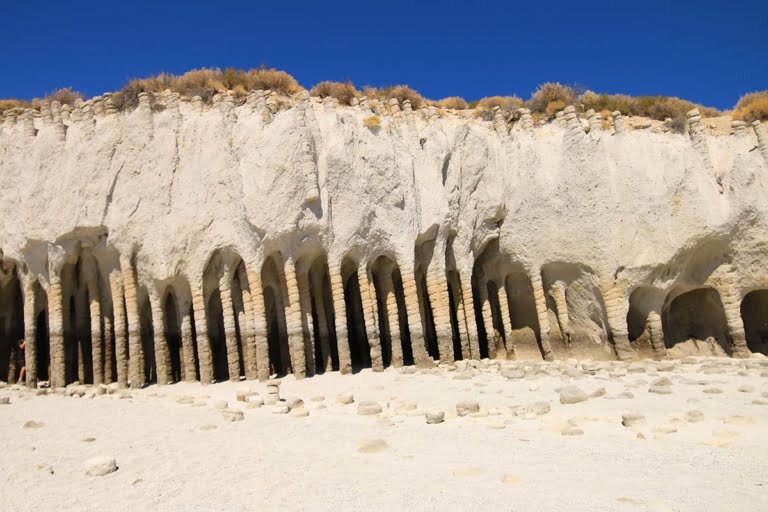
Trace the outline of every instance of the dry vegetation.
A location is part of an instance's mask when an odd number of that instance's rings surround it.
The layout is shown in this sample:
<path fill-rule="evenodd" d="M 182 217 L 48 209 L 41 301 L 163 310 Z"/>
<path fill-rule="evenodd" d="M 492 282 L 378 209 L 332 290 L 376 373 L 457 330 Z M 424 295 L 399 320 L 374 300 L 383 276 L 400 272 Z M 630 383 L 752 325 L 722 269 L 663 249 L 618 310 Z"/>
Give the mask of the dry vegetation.
<path fill-rule="evenodd" d="M 329 96 L 337 99 L 341 105 L 350 105 L 352 98 L 360 96 L 360 94 L 351 82 L 343 82 L 323 81 L 314 86 L 310 91 L 310 95 L 322 98 L 328 97 Z"/>
<path fill-rule="evenodd" d="M 764 121 L 768 120 L 768 90 L 748 94 L 740 98 L 735 107 L 733 113 L 734 118 L 745 121 L 749 123 L 756 120 L 760 121 Z"/>
<path fill-rule="evenodd" d="M 371 98 L 376 98 L 380 100 L 388 100 L 393 98 L 397 99 L 401 109 L 405 100 L 409 100 L 413 109 L 417 109 L 428 103 L 420 93 L 406 85 L 398 85 L 381 88 L 368 87 L 364 88 L 364 94 Z"/>
<path fill-rule="evenodd" d="M 367 128 L 374 132 L 378 130 L 381 126 L 381 121 L 379 117 L 375 115 L 370 116 L 363 119 L 363 125 Z"/>
<path fill-rule="evenodd" d="M 463 110 L 468 108 L 468 104 L 463 98 L 456 96 L 450 96 L 437 101 L 431 102 L 434 106 L 446 109 Z"/>
<path fill-rule="evenodd" d="M 41 104 L 57 101 L 64 105 L 68 105 L 72 106 L 77 99 L 85 99 L 83 95 L 77 91 L 73 91 L 71 87 L 67 87 L 59 89 L 48 95 L 43 98 L 36 98 L 30 101 L 15 99 L 0 99 L 0 113 L 6 110 L 16 108 L 31 109 L 39 109 Z"/>

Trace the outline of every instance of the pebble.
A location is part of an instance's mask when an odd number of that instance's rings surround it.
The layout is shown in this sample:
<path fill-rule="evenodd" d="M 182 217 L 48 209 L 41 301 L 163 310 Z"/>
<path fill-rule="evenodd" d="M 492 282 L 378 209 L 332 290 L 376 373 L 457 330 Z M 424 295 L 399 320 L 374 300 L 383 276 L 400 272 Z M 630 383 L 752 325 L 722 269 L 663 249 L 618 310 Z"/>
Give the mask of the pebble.
<path fill-rule="evenodd" d="M 685 419 L 690 423 L 695 423 L 700 422 L 704 420 L 704 415 L 701 411 L 697 410 L 691 410 L 686 412 Z"/>
<path fill-rule="evenodd" d="M 560 389 L 559 394 L 560 404 L 573 404 L 582 402 L 587 400 L 589 398 L 584 391 L 577 387 L 572 385 L 564 387 Z"/>
<path fill-rule="evenodd" d="M 336 398 L 336 401 L 341 404 L 350 404 L 354 402 L 354 398 L 352 394 L 350 393 L 341 393 L 343 394 L 339 394 Z"/>
<path fill-rule="evenodd" d="M 430 410 L 425 413 L 426 423 L 429 424 L 438 424 L 444 422 L 445 414 L 443 411 L 435 410 Z"/>
<path fill-rule="evenodd" d="M 301 406 L 302 407 L 297 407 L 290 410 L 289 416 L 296 417 L 307 417 L 309 416 L 309 412 L 305 407 Z"/>
<path fill-rule="evenodd" d="M 622 425 L 628 428 L 638 427 L 646 424 L 646 420 L 645 416 L 639 413 L 634 412 L 630 413 L 626 413 L 622 414 Z"/>
<path fill-rule="evenodd" d="M 709 394 L 719 394 L 723 393 L 722 389 L 715 387 L 710 387 L 712 388 L 707 388 L 703 390 L 704 393 Z"/>
<path fill-rule="evenodd" d="M 114 458 L 106 456 L 99 456 L 88 459 L 85 463 L 85 473 L 89 476 L 103 476 L 113 472 L 117 471 L 118 467 Z"/>
<path fill-rule="evenodd" d="M 6 405 L 10 404 L 10 397 L 0 397 L 0 405 Z"/>
<path fill-rule="evenodd" d="M 23 428 L 28 429 L 35 429 L 40 428 L 44 426 L 44 423 L 37 422 L 33 420 L 31 420 L 24 423 Z"/>
<path fill-rule="evenodd" d="M 478 402 L 474 401 L 462 401 L 457 403 L 456 408 L 458 416 L 465 416 L 474 413 L 478 413 L 480 409 Z"/>
<path fill-rule="evenodd" d="M 374 401 L 363 401 L 358 404 L 358 415 L 374 415 L 382 413 L 382 408 L 380 404 Z"/>
<path fill-rule="evenodd" d="M 648 391 L 651 393 L 662 394 L 671 394 L 672 390 L 670 386 L 651 386 Z"/>
<path fill-rule="evenodd" d="M 738 388 L 739 393 L 740 392 L 745 393 L 752 393 L 755 391 L 755 387 L 750 385 L 743 385 Z"/>
<path fill-rule="evenodd" d="M 291 411 L 290 410 L 286 404 L 281 402 L 275 404 L 272 409 L 272 413 L 275 414 L 287 414 Z"/>
<path fill-rule="evenodd" d="M 561 435 L 566 436 L 580 436 L 584 434 L 583 430 L 579 428 L 575 427 L 569 427 L 561 431 Z"/>
<path fill-rule="evenodd" d="M 221 412 L 224 419 L 231 422 L 238 421 L 242 421 L 244 418 L 244 414 L 242 410 L 238 409 L 225 408 L 221 410 Z"/>

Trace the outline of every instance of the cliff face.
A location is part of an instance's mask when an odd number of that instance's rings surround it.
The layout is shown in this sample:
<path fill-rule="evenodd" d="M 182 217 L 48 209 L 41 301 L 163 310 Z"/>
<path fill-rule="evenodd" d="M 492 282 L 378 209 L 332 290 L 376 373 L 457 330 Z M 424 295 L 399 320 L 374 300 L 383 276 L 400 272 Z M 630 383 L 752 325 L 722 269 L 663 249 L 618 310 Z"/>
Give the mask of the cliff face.
<path fill-rule="evenodd" d="M 367 129 L 362 121 L 373 114 L 366 103 L 349 108 L 305 96 L 281 103 L 272 95 L 254 94 L 237 107 L 229 97 L 218 97 L 212 106 L 182 101 L 171 94 L 157 98 L 154 110 L 145 95 L 134 112 L 117 113 L 107 96 L 72 109 L 44 108 L 41 114 L 8 112 L 0 129 L 0 179 L 2 183 L 0 241 L 6 337 L 35 335 L 35 314 L 58 315 L 62 331 L 49 337 L 53 373 L 56 350 L 69 366 L 87 358 L 92 366 L 80 372 L 118 375 L 117 332 L 115 304 L 127 299 L 126 281 L 136 281 L 136 306 L 125 305 L 125 339 L 135 321 L 136 349 L 157 357 L 144 358 L 144 378 L 172 380 L 173 357 L 193 359 L 202 379 L 206 364 L 216 367 L 216 342 L 228 347 L 228 372 L 261 375 L 304 367 L 344 367 L 346 344 L 352 347 L 349 364 L 384 366 L 396 362 L 399 346 L 415 360 L 531 354 L 535 357 L 662 355 L 679 341 L 716 339 L 711 348 L 738 355 L 748 353 L 741 301 L 750 291 L 768 287 L 766 236 L 768 145 L 761 126 L 721 138 L 704 134 L 697 116 L 690 113 L 689 135 L 624 129 L 619 116 L 615 132 L 592 122 L 588 133 L 571 111 L 549 125 L 534 128 L 527 113 L 511 126 L 499 118 L 490 123 L 431 108 L 416 112 L 393 105 L 380 112 L 381 128 Z M 704 327 L 690 311 L 708 311 L 704 289 L 716 290 L 714 309 L 724 318 Z M 157 345 L 170 345 L 168 324 L 179 324 L 179 354 Z M 258 350 L 275 352 L 270 358 L 269 369 L 258 369 Z M 197 361 L 209 349 L 199 348 L 201 333 L 209 337 L 211 362 Z M 692 305 L 678 314 L 672 305 L 687 295 Z M 183 334 L 183 320 L 191 314 L 195 333 Z M 85 337 L 85 354 L 65 349 Z M 227 300 L 227 289 L 235 280 L 234 297 Z M 749 347 L 763 346 L 759 332 Z M 105 346 L 96 362 L 95 345 Z M 358 337 L 365 353 L 356 356 Z M 112 353 L 108 369 L 103 350 Z"/>

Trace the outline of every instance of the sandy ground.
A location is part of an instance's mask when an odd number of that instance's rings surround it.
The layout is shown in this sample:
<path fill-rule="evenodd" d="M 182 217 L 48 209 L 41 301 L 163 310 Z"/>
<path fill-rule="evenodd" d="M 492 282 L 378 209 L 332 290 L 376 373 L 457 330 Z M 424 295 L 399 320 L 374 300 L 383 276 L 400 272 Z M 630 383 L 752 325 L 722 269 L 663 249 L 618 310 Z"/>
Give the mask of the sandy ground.
<path fill-rule="evenodd" d="M 274 413 L 278 406 L 236 401 L 238 390 L 267 396 L 265 384 L 253 382 L 225 383 L 206 386 L 188 383 L 96 395 L 93 387 L 71 387 L 67 391 L 42 396 L 15 386 L 0 388 L 0 401 L 7 396 L 11 404 L 0 405 L 0 505 L 3 510 L 436 510 L 709 510 L 767 510 L 768 502 L 768 360 L 760 358 L 746 360 L 689 358 L 677 362 L 595 363 L 564 362 L 532 364 L 485 361 L 411 373 L 414 369 L 341 375 L 333 373 L 296 382 L 291 376 L 282 380 L 280 398 L 301 397 L 305 403 L 287 414 Z M 98 454 L 115 458 L 119 470 L 104 476 L 86 476 L 84 462 Z M 597 395 L 577 404 L 561 404 L 558 389 L 571 384 Z M 360 416 L 357 407 L 365 400 L 377 401 L 384 409 L 380 415 Z M 481 412 L 458 417 L 456 403 L 463 400 L 478 401 Z M 245 412 L 242 422 L 225 420 L 221 400 Z M 644 414 L 646 423 L 630 428 L 622 425 L 622 413 Z M 425 410 L 445 411 L 443 424 L 426 424 Z M 353 393 L 355 402 L 344 406 L 335 399 L 341 393 Z M 666 378 L 672 382 L 655 393 L 654 381 Z M 309 416 L 295 417 L 296 411 L 307 410 Z"/>

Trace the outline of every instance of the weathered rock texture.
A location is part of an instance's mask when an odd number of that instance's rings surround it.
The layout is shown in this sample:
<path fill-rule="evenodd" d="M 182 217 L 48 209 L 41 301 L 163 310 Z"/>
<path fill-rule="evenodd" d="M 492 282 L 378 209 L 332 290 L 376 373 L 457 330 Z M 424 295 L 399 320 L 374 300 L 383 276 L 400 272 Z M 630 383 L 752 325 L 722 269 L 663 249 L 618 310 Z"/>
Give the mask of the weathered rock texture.
<path fill-rule="evenodd" d="M 0 379 L 17 378 L 17 342 L 26 337 L 27 381 L 48 380 L 57 387 L 74 381 L 138 386 L 187 380 L 207 382 L 293 373 L 299 378 L 319 373 L 484 358 L 533 359 L 662 357 L 716 350 L 736 356 L 768 351 L 768 273 L 765 269 L 768 172 L 768 141 L 764 127 L 737 125 L 729 138 L 705 134 L 697 112 L 691 112 L 686 136 L 631 129 L 613 112 L 614 131 L 602 129 L 599 115 L 568 110 L 558 123 L 535 127 L 529 112 L 521 110 L 512 126 L 498 112 L 490 122 L 431 108 L 414 112 L 410 106 L 362 100 L 349 108 L 301 94 L 289 99 L 259 90 L 241 104 L 228 95 L 218 95 L 210 106 L 172 94 L 140 95 L 137 109 L 118 113 L 109 94 L 65 109 L 56 103 L 37 111 L 9 111 L 0 125 L 0 217 Z M 373 108 L 382 120 L 373 130 L 363 124 Z"/>

